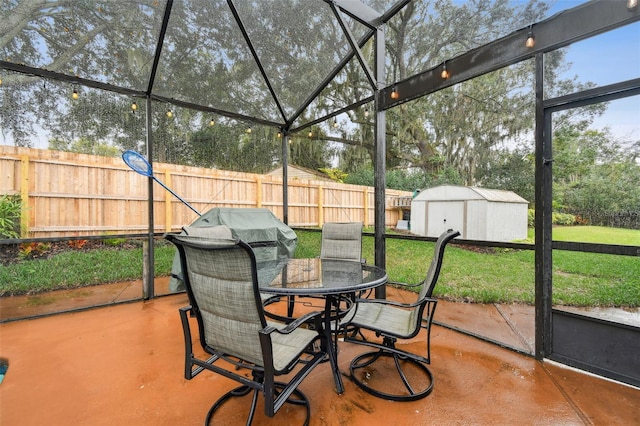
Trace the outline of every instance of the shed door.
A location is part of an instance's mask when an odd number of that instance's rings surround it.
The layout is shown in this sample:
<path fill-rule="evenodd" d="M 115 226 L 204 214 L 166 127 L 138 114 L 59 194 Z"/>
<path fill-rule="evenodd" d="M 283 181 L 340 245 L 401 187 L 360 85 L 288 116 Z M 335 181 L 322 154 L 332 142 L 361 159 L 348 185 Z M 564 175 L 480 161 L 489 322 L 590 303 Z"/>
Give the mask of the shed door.
<path fill-rule="evenodd" d="M 429 202 L 428 207 L 428 213 L 426 216 L 426 222 L 427 236 L 432 237 L 437 237 L 443 232 L 449 229 L 454 229 L 459 231 L 464 239 L 465 238 L 464 225 L 464 201 L 447 201 L 445 202 Z"/>

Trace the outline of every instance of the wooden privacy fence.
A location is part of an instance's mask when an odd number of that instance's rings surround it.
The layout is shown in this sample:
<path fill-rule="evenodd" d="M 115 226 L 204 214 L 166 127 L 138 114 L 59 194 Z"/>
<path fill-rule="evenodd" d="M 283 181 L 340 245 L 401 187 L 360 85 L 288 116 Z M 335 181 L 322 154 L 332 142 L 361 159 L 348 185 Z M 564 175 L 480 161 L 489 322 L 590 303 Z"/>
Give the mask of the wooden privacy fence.
<path fill-rule="evenodd" d="M 142 233 L 148 231 L 148 179 L 129 169 L 119 157 L 108 157 L 7 146 L 0 146 L 0 194 L 20 194 L 23 201 L 22 238 L 31 238 L 61 236 Z M 183 166 L 154 162 L 154 175 L 201 213 L 215 207 L 260 207 L 269 209 L 282 220 L 283 216 L 283 183 L 281 177 Z M 289 226 L 319 227 L 326 222 L 359 221 L 370 227 L 374 225 L 374 188 L 323 181 L 289 180 Z M 154 232 L 175 231 L 197 219 L 198 215 L 154 182 Z M 390 228 L 402 218 L 402 210 L 397 207 L 396 198 L 412 195 L 406 191 L 387 190 L 385 222 Z"/>

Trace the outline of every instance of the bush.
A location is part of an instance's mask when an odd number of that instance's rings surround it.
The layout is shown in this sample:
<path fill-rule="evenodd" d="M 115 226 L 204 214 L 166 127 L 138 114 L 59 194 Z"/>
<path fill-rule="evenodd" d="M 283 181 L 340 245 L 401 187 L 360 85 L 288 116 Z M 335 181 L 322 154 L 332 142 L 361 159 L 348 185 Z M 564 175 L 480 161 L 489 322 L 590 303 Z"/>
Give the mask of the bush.
<path fill-rule="evenodd" d="M 20 195 L 16 194 L 12 195 L 8 194 L 4 194 L 0 196 L 0 238 L 19 238 L 20 234 L 20 224 L 22 204 Z"/>
<path fill-rule="evenodd" d="M 564 213 L 553 212 L 552 215 L 552 224 L 557 225 L 571 225 L 575 224 L 576 220 L 575 216 L 570 214 Z"/>
<path fill-rule="evenodd" d="M 565 213 L 553 212 L 552 215 L 552 225 L 573 225 L 577 223 L 577 219 L 574 215 Z M 535 227 L 535 209 L 528 209 L 528 227 L 533 228 Z"/>
<path fill-rule="evenodd" d="M 109 238 L 111 239 L 106 239 L 102 242 L 106 245 L 116 247 L 124 245 L 127 241 L 126 238 Z"/>

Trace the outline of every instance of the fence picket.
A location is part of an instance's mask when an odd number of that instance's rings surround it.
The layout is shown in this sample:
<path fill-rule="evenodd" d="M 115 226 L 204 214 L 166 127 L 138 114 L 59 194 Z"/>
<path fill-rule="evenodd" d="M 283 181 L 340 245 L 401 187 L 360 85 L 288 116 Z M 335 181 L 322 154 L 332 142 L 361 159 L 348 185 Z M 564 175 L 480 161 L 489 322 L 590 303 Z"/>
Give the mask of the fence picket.
<path fill-rule="evenodd" d="M 31 238 L 82 235 L 96 235 L 144 232 L 147 228 L 147 179 L 129 169 L 119 157 L 105 157 L 74 153 L 7 146 L 0 147 L 0 193 L 19 193 L 26 200 L 23 217 L 22 236 Z M 282 177 L 158 163 L 154 163 L 154 169 L 171 188 L 199 211 L 204 212 L 214 207 L 267 207 L 279 218 L 283 218 Z M 295 179 L 289 183 L 289 225 L 320 227 L 324 222 L 359 221 L 368 226 L 373 226 L 373 188 L 332 182 Z M 189 208 L 156 185 L 154 189 L 154 224 L 156 232 L 176 231 L 197 219 Z M 406 191 L 387 190 L 386 219 L 387 226 L 394 226 L 402 217 L 402 211 L 389 200 L 412 195 Z"/>

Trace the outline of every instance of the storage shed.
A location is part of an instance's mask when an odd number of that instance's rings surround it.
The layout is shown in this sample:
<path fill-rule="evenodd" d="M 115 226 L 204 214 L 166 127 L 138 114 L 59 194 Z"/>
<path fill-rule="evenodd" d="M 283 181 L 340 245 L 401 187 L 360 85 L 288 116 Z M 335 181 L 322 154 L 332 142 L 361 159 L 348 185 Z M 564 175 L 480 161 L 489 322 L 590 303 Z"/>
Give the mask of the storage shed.
<path fill-rule="evenodd" d="M 412 233 L 423 236 L 436 237 L 449 228 L 458 230 L 461 234 L 461 238 L 470 240 L 507 241 L 527 239 L 527 219 L 528 201 L 511 191 L 498 190 L 474 187 L 443 185 L 423 190 L 415 196 L 411 203 L 411 220 L 410 225 Z"/>

